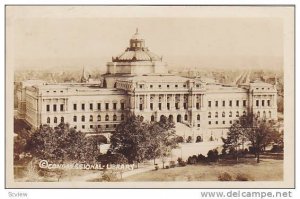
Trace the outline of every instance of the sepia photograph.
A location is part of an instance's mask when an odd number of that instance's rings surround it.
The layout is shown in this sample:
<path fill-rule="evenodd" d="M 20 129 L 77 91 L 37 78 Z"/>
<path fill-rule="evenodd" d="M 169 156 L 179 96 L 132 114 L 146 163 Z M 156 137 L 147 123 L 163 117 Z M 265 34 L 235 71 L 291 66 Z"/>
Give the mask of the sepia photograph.
<path fill-rule="evenodd" d="M 133 6 L 84 6 L 58 5 L 54 6 L 6 5 L 5 10 L 6 126 L 6 177 L 5 181 L 7 188 L 220 188 L 294 188 L 295 172 L 294 71 L 294 6 Z"/>

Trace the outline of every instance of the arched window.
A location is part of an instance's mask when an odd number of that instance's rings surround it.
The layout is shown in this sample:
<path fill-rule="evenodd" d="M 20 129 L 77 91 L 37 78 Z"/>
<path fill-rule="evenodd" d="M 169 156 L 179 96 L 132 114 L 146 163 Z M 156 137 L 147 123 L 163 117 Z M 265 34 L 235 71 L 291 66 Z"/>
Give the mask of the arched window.
<path fill-rule="evenodd" d="M 200 121 L 200 114 L 197 115 L 197 120 Z"/>
<path fill-rule="evenodd" d="M 64 123 L 64 117 L 61 117 L 61 123 Z"/>
<path fill-rule="evenodd" d="M 97 121 L 101 121 L 101 115 L 98 115 L 97 117 Z"/>
<path fill-rule="evenodd" d="M 218 112 L 215 112 L 215 117 L 218 118 Z"/>
<path fill-rule="evenodd" d="M 187 120 L 188 120 L 188 116 L 189 115 L 185 114 L 184 119 Z"/>
<path fill-rule="evenodd" d="M 181 114 L 177 115 L 177 122 L 181 122 L 181 115 L 179 115 Z"/>
<path fill-rule="evenodd" d="M 236 117 L 239 117 L 239 111 L 236 111 Z"/>
<path fill-rule="evenodd" d="M 154 115 L 151 116 L 151 121 L 153 122 L 155 119 Z"/>
<path fill-rule="evenodd" d="M 211 118 L 211 112 L 208 112 L 208 118 Z"/>
<path fill-rule="evenodd" d="M 123 122 L 124 118 L 124 114 L 121 114 L 121 119 Z"/>
<path fill-rule="evenodd" d="M 260 117 L 260 111 L 258 111 L 257 114 L 258 117 Z"/>
<path fill-rule="evenodd" d="M 232 111 L 229 112 L 229 117 L 232 117 Z"/>
<path fill-rule="evenodd" d="M 47 122 L 49 125 L 50 121 L 50 117 L 47 117 Z"/>
<path fill-rule="evenodd" d="M 113 121 L 116 121 L 117 119 L 117 117 L 114 113 L 113 117 Z"/>
<path fill-rule="evenodd" d="M 223 111 L 222 113 L 222 117 L 225 117 L 225 112 Z"/>
<path fill-rule="evenodd" d="M 93 120 L 93 116 L 91 114 L 89 120 L 91 123 Z"/>
<path fill-rule="evenodd" d="M 269 118 L 272 118 L 272 114 L 270 110 L 269 113 Z"/>
<path fill-rule="evenodd" d="M 246 116 L 246 111 L 243 111 L 243 116 Z"/>
<path fill-rule="evenodd" d="M 263 118 L 266 118 L 266 113 L 267 112 L 263 111 Z"/>
<path fill-rule="evenodd" d="M 57 123 L 57 117 L 54 117 L 54 123 Z"/>
<path fill-rule="evenodd" d="M 81 118 L 82 122 L 86 121 L 85 120 L 85 118 L 84 114 Z"/>
<path fill-rule="evenodd" d="M 105 121 L 109 121 L 109 115 L 106 115 L 105 117 Z"/>

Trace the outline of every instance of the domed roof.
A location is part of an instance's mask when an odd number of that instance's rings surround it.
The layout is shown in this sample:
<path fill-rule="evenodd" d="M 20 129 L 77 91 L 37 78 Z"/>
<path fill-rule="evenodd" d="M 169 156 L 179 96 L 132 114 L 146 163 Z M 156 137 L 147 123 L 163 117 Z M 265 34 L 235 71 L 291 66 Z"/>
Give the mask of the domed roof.
<path fill-rule="evenodd" d="M 113 59 L 115 61 L 161 61 L 162 59 L 162 58 L 155 54 L 149 51 L 150 50 L 140 49 L 142 50 L 137 50 L 133 51 L 127 50 L 125 52 Z"/>

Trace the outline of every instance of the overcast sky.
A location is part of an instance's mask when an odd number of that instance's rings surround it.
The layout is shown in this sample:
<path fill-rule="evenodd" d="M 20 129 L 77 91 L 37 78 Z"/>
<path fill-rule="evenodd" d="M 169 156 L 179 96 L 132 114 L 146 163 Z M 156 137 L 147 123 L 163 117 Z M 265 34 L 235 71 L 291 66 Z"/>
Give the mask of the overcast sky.
<path fill-rule="evenodd" d="M 129 44 L 129 40 L 137 28 L 146 41 L 146 45 L 154 53 L 163 56 L 163 60 L 167 62 L 169 68 L 187 67 L 246 68 L 264 68 L 268 67 L 278 69 L 282 67 L 283 61 L 283 21 L 277 17 L 261 16 L 260 12 L 256 17 L 253 11 L 252 16 L 244 15 L 242 9 L 237 16 L 229 15 L 221 17 L 218 9 L 212 9 L 209 15 L 182 15 L 178 11 L 176 16 L 173 9 L 158 10 L 154 7 L 131 8 L 125 7 L 118 8 L 106 7 L 40 7 L 8 7 L 6 21 L 7 29 L 7 49 L 8 63 L 17 69 L 21 68 L 40 67 L 50 68 L 55 67 L 76 68 L 80 67 L 105 69 L 106 62 L 111 61 L 111 57 L 121 54 Z M 144 8 L 149 15 L 140 14 Z M 166 13 L 156 15 L 156 11 Z M 185 12 L 189 12 L 189 8 L 185 8 Z M 118 15 L 110 14 L 118 11 Z"/>

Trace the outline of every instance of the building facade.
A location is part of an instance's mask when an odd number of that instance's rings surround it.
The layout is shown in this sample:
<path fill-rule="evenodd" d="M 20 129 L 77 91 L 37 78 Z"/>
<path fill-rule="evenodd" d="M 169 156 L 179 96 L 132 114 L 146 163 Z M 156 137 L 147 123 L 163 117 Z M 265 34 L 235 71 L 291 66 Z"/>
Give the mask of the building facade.
<path fill-rule="evenodd" d="M 52 84 L 41 81 L 25 81 L 17 84 L 18 116 L 28 122 L 32 127 L 36 128 L 43 124 L 55 126 L 62 122 L 68 123 L 73 127 L 81 131 L 93 133 L 99 128 L 108 135 L 113 132 L 117 124 L 123 121 L 129 113 L 142 116 L 146 121 L 159 121 L 163 115 L 175 122 L 177 134 L 186 137 L 190 136 L 195 140 L 198 136 L 204 141 L 218 139 L 226 134 L 232 123 L 247 112 L 252 112 L 260 117 L 272 120 L 277 120 L 277 91 L 275 86 L 262 82 L 250 82 L 245 84 L 231 85 L 224 85 L 178 76 L 168 73 L 167 65 L 162 58 L 149 50 L 137 30 L 129 42 L 129 46 L 120 56 L 112 57 L 112 61 L 107 63 L 107 71 L 100 82 L 89 82 L 81 79 L 81 83 L 60 83 Z"/>

